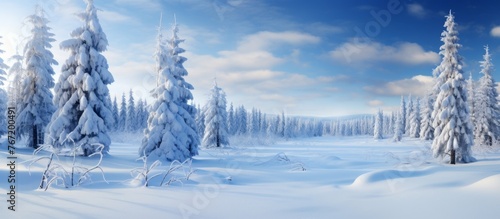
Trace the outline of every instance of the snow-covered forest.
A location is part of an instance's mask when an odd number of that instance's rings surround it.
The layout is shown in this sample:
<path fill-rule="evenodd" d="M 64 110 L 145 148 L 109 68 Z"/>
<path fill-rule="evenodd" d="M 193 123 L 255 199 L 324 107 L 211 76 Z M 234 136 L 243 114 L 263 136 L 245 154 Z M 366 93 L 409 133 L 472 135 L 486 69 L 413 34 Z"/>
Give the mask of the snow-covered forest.
<path fill-rule="evenodd" d="M 105 52 L 112 43 L 99 21 L 100 12 L 92 0 L 85 0 L 86 6 L 77 16 L 81 22 L 60 45 L 53 45 L 55 39 L 46 13 L 40 6 L 26 18 L 31 35 L 21 47 L 23 52 L 10 57 L 0 57 L 0 128 L 2 161 L 8 162 L 0 170 L 2 181 L 7 178 L 10 185 L 2 184 L 0 191 L 9 195 L 8 206 L 1 208 L 2 216 L 15 210 L 13 218 L 38 217 L 47 206 L 57 206 L 53 213 L 42 214 L 42 218 L 78 217 L 85 218 L 122 216 L 126 218 L 147 216 L 179 218 L 329 218 L 337 214 L 342 218 L 385 217 L 387 205 L 398 207 L 388 218 L 411 216 L 409 218 L 438 217 L 467 218 L 472 215 L 484 218 L 500 213 L 493 205 L 500 196 L 500 176 L 497 171 L 500 164 L 500 104 L 494 73 L 492 50 L 486 45 L 480 63 L 467 63 L 479 67 L 481 78 L 474 80 L 463 72 L 464 60 L 460 54 L 459 30 L 452 10 L 445 17 L 442 33 L 433 33 L 442 43 L 439 49 L 440 63 L 431 71 L 433 87 L 423 96 L 416 95 L 401 96 L 397 110 L 378 109 L 376 113 L 326 117 L 287 114 L 284 108 L 278 113 L 265 112 L 257 107 L 227 101 L 234 93 L 226 92 L 224 85 L 214 78 L 206 103 L 198 102 L 192 93 L 196 89 L 190 81 L 206 79 L 189 77 L 189 69 L 183 65 L 191 60 L 184 47 L 183 30 L 174 17 L 171 27 L 164 28 L 165 15 L 159 22 L 152 59 L 156 85 L 150 88 L 150 101 L 135 95 L 132 89 L 127 93 L 111 93 L 108 87 L 121 72 L 111 72 Z M 456 200 L 469 195 L 483 205 L 476 207 Z M 58 63 L 52 54 L 56 48 L 67 53 L 64 63 Z M 431 206 L 430 211 L 415 209 L 417 205 Z M 364 204 L 371 206 L 365 211 L 354 210 Z M 446 211 L 451 202 L 458 211 Z M 437 192 L 440 200 L 432 200 Z M 10 66 L 4 63 L 5 58 L 10 60 Z"/>

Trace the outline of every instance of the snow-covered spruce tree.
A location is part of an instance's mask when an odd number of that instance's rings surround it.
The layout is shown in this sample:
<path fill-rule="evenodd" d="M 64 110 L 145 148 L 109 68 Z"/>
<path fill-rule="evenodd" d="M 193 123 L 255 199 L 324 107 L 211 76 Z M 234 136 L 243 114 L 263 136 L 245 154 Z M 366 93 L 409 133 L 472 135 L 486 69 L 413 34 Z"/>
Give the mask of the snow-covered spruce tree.
<path fill-rule="evenodd" d="M 398 142 L 402 140 L 403 132 L 403 122 L 402 115 L 399 111 L 396 116 L 396 119 L 394 132 L 393 141 Z"/>
<path fill-rule="evenodd" d="M 18 105 L 21 101 L 22 100 L 22 96 L 20 95 L 22 87 L 21 84 L 22 80 L 23 72 L 22 62 L 23 58 L 21 55 L 17 54 L 10 58 L 10 60 L 14 60 L 14 62 L 8 71 L 8 79 L 9 83 L 7 92 L 8 94 L 8 106 L 11 106 L 18 107 Z"/>
<path fill-rule="evenodd" d="M 228 117 L 227 121 L 228 127 L 228 134 L 230 135 L 234 135 L 236 133 L 236 129 L 237 127 L 235 121 L 235 113 L 234 108 L 232 103 L 231 102 L 228 112 Z"/>
<path fill-rule="evenodd" d="M 137 114 L 136 113 L 135 104 L 133 96 L 133 92 L 131 89 L 129 92 L 129 98 L 127 106 L 127 114 L 126 118 L 125 127 L 126 131 L 131 132 L 135 132 L 137 129 L 137 122 L 136 118 Z"/>
<path fill-rule="evenodd" d="M 197 111 L 195 118 L 195 121 L 197 129 L 197 131 L 200 136 L 200 138 L 204 138 L 203 137 L 205 133 L 205 108 L 201 108 L 198 104 Z"/>
<path fill-rule="evenodd" d="M 421 116 L 420 134 L 419 134 L 421 139 L 424 140 L 433 140 L 434 138 L 434 130 L 432 126 L 432 114 L 433 104 L 434 104 L 431 98 L 431 94 L 429 94 L 423 99 L 422 103 L 424 104 L 422 109 Z"/>
<path fill-rule="evenodd" d="M 23 62 L 25 67 L 22 81 L 21 83 L 22 87 L 19 94 L 21 98 L 17 108 L 16 127 L 19 136 L 27 138 L 27 146 L 33 148 L 38 148 L 39 143 L 43 141 L 43 131 L 50 121 L 51 117 L 55 110 L 53 102 L 53 93 L 49 90 L 55 86 L 53 76 L 55 73 L 52 66 L 58 64 L 54 59 L 53 55 L 50 51 L 51 43 L 55 41 L 53 38 L 54 34 L 50 33 L 50 29 L 47 25 L 49 21 L 45 18 L 43 10 L 38 6 L 34 14 L 27 17 L 26 21 L 31 24 L 31 34 L 24 48 Z"/>
<path fill-rule="evenodd" d="M 489 52 L 489 49 L 486 45 L 485 49 L 484 60 L 480 62 L 481 68 L 481 72 L 483 75 L 479 80 L 479 87 L 478 87 L 474 105 L 476 110 L 475 117 L 475 139 L 477 144 L 491 146 L 500 136 L 500 109 L 497 98 L 498 97 L 498 93 L 496 89 L 496 84 L 492 76 L 493 70 L 493 65 L 491 61 L 491 56 Z"/>
<path fill-rule="evenodd" d="M 404 134 L 409 134 L 411 126 L 411 117 L 413 113 L 413 99 L 411 95 L 411 93 L 408 97 L 408 101 L 406 109 L 406 115 L 405 130 Z"/>
<path fill-rule="evenodd" d="M 126 131 L 127 110 L 127 109 L 125 93 L 122 93 L 121 103 L 119 112 L 118 129 L 118 130 L 122 132 Z"/>
<path fill-rule="evenodd" d="M 229 145 L 227 126 L 227 121 L 226 100 L 224 91 L 218 87 L 216 82 L 214 82 L 214 86 L 211 90 L 211 95 L 205 107 L 204 115 L 205 119 L 205 127 L 204 136 L 202 141 L 202 145 L 207 148 L 216 147 L 220 147 Z"/>
<path fill-rule="evenodd" d="M 154 102 L 151 107 L 150 115 L 148 119 L 148 126 L 145 130 L 145 135 L 139 150 L 139 155 L 151 158 L 171 161 L 176 160 L 182 162 L 189 158 L 198 154 L 198 146 L 200 142 L 199 136 L 197 132 L 194 117 L 196 113 L 196 108 L 187 102 L 193 99 L 191 91 L 194 87 L 183 79 L 188 73 L 182 64 L 188 59 L 179 55 L 185 51 L 178 45 L 184 41 L 177 37 L 178 27 L 175 22 L 172 29 L 172 38 L 168 41 L 168 45 L 164 45 L 162 33 L 160 29 L 157 41 L 157 46 L 155 54 L 156 65 L 155 69 L 158 75 L 158 86 L 152 91 Z"/>
<path fill-rule="evenodd" d="M 70 51 L 70 55 L 63 66 L 60 77 L 54 89 L 55 93 L 54 100 L 57 110 L 53 115 L 47 130 L 48 134 L 47 141 L 56 148 L 76 146 L 81 149 L 82 155 L 89 156 L 99 149 L 101 143 L 104 147 L 102 153 L 108 153 L 111 140 L 107 133 L 114 121 L 109 98 L 109 91 L 107 86 L 114 81 L 112 74 L 108 70 L 108 65 L 106 59 L 101 53 L 106 50 L 108 43 L 106 36 L 101 27 L 97 15 L 97 10 L 94 6 L 93 0 L 85 0 L 87 5 L 84 12 L 77 14 L 84 24 L 70 33 L 72 38 L 64 41 L 59 46 L 64 50 Z"/>
<path fill-rule="evenodd" d="M 402 124 L 402 131 L 404 135 L 405 133 L 406 123 L 407 117 L 407 113 L 406 102 L 404 98 L 404 96 L 401 96 L 400 112 L 399 112 L 401 116 Z"/>
<path fill-rule="evenodd" d="M 419 138 L 420 136 L 421 115 L 420 112 L 420 99 L 417 97 L 413 105 L 413 110 L 410 112 L 412 112 L 410 116 L 410 125 L 409 136 L 413 138 Z"/>
<path fill-rule="evenodd" d="M 7 117 L 6 119 L 7 103 L 8 99 L 7 92 L 1 87 L 0 88 L 0 136 L 2 136 L 7 133 Z M 6 75 L 7 77 L 6 71 L 9 67 L 4 62 L 2 58 L 0 56 L 0 86 L 5 86 L 4 85 L 6 80 Z M 4 53 L 4 51 L 0 49 L 0 54 Z M 0 47 L 3 43 L 0 42 Z"/>
<path fill-rule="evenodd" d="M 379 110 L 375 116 L 374 133 L 374 139 L 383 139 L 383 113 L 379 108 Z"/>
<path fill-rule="evenodd" d="M 434 106 L 434 110 L 432 114 L 433 119 L 434 135 L 435 137 L 432 144 L 432 149 L 434 157 L 439 157 L 450 156 L 450 164 L 455 164 L 455 162 L 461 162 L 465 163 L 474 161 L 471 152 L 471 147 L 473 144 L 473 136 L 471 122 L 470 124 L 469 110 L 467 102 L 467 95 L 466 82 L 462 75 L 462 59 L 457 52 L 460 47 L 457 28 L 454 17 L 450 11 L 444 26 L 446 29 L 441 35 L 441 40 L 444 44 L 440 48 L 440 54 L 443 58 L 441 64 L 443 67 L 438 79 L 444 81 L 437 96 Z"/>
<path fill-rule="evenodd" d="M 469 80 L 467 82 L 468 97 L 468 101 L 467 101 L 469 106 L 471 123 L 473 126 L 474 133 L 476 131 L 475 126 L 476 125 L 475 118 L 475 100 L 476 102 L 475 87 L 474 82 L 472 76 L 472 71 L 469 76 Z"/>
<path fill-rule="evenodd" d="M 119 123 L 120 119 L 118 107 L 117 100 L 116 96 L 115 95 L 112 105 L 112 112 L 114 121 L 112 129 L 114 131 L 118 131 L 119 129 Z"/>
<path fill-rule="evenodd" d="M 144 117 L 145 115 L 144 110 L 145 112 L 144 103 L 141 97 L 137 102 L 136 113 L 136 131 L 141 131 L 146 127 L 142 125 L 144 124 L 143 121 L 146 120 L 148 119 Z"/>
<path fill-rule="evenodd" d="M 247 133 L 247 112 L 243 105 L 239 107 L 237 111 L 239 113 L 236 113 L 238 117 L 237 122 L 238 120 L 239 125 L 237 134 L 239 135 L 243 135 Z"/>

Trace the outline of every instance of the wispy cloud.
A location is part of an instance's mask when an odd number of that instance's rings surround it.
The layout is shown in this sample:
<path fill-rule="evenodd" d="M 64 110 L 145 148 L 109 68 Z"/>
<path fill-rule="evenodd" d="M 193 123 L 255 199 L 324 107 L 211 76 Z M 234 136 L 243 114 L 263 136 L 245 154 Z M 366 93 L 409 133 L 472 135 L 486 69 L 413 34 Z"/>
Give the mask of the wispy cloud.
<path fill-rule="evenodd" d="M 239 43 L 238 50 L 241 51 L 250 51 L 267 49 L 278 46 L 283 45 L 297 45 L 314 44 L 320 42 L 320 38 L 309 34 L 293 31 L 277 32 L 264 31 L 244 37 L 243 40 Z"/>
<path fill-rule="evenodd" d="M 430 76 L 418 75 L 411 78 L 388 82 L 384 84 L 380 85 L 366 86 L 364 90 L 376 95 L 392 96 L 396 96 L 407 95 L 411 94 L 415 96 L 420 96 L 422 97 L 426 95 L 433 86 L 433 78 Z"/>
<path fill-rule="evenodd" d="M 100 10 L 98 13 L 100 19 L 104 21 L 115 22 L 129 22 L 133 20 L 133 18 L 131 17 L 118 12 L 106 10 Z"/>
<path fill-rule="evenodd" d="M 500 26 L 496 26 L 492 28 L 490 32 L 491 36 L 496 37 L 500 37 Z"/>
<path fill-rule="evenodd" d="M 367 102 L 367 105 L 371 107 L 379 107 L 384 105 L 384 102 L 380 100 L 371 100 Z"/>
<path fill-rule="evenodd" d="M 363 42 L 359 39 L 355 38 L 348 42 L 342 44 L 329 53 L 331 57 L 334 61 L 349 65 L 357 65 L 361 63 L 386 62 L 406 64 L 410 65 L 427 64 L 435 64 L 439 62 L 439 56 L 436 52 L 430 51 L 425 51 L 419 44 L 407 42 L 399 43 L 395 45 L 386 45 L 376 42 L 371 41 L 369 42 Z"/>
<path fill-rule="evenodd" d="M 407 7 L 408 13 L 413 16 L 421 19 L 426 17 L 428 15 L 428 11 L 420 4 L 416 3 L 411 3 L 413 4 L 408 4 Z"/>
<path fill-rule="evenodd" d="M 287 107 L 293 107 L 303 98 L 309 94 L 331 86 L 332 82 L 343 79 L 345 77 L 318 77 L 290 72 L 276 70 L 277 66 L 287 62 L 300 62 L 300 53 L 298 47 L 319 43 L 321 38 L 305 33 L 292 31 L 276 32 L 263 31 L 244 36 L 233 50 L 222 50 L 213 55 L 204 55 L 191 52 L 186 53 L 186 57 L 190 57 L 185 67 L 190 71 L 190 77 L 198 79 L 192 82 L 197 89 L 194 93 L 198 100 L 204 103 L 205 95 L 211 85 L 211 78 L 217 77 L 218 83 L 230 94 L 247 97 L 240 104 L 252 106 L 266 106 L 270 108 Z M 281 51 L 287 48 L 292 48 L 292 55 L 277 55 L 274 51 Z M 301 94 L 289 95 L 297 90 L 301 90 Z"/>
<path fill-rule="evenodd" d="M 115 0 L 115 3 L 118 5 L 123 5 L 121 4 L 129 5 L 142 8 L 156 11 L 160 9 L 161 7 L 161 5 L 160 0 Z"/>

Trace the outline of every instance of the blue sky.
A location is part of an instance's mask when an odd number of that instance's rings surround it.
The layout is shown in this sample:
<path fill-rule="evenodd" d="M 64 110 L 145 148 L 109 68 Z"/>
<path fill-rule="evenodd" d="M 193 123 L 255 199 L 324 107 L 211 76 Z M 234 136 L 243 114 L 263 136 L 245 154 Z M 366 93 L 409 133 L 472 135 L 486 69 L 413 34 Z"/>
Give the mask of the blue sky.
<path fill-rule="evenodd" d="M 472 72 L 474 79 L 480 78 L 478 61 L 482 60 L 483 45 L 490 45 L 494 66 L 500 66 L 500 20 L 497 10 L 500 3 L 488 1 L 375 0 L 371 1 L 301 0 L 94 0 L 97 8 L 101 9 L 99 17 L 110 44 L 106 55 L 115 81 L 110 87 L 111 94 L 120 97 L 122 93 L 132 89 L 137 97 L 148 98 L 148 91 L 154 86 L 153 53 L 161 12 L 167 36 L 175 15 L 180 26 L 179 36 L 187 40 L 181 46 L 188 51 L 184 55 L 189 60 L 184 64 L 190 75 L 185 79 L 194 85 L 195 103 L 204 104 L 214 78 L 226 92 L 228 101 L 248 108 L 255 107 L 267 113 L 278 113 L 283 110 L 290 115 L 324 116 L 335 116 L 364 113 L 373 113 L 380 108 L 390 112 L 398 107 L 401 95 L 423 96 L 431 84 L 432 69 L 440 62 L 439 49 L 445 16 L 451 9 L 456 17 L 463 47 L 459 52 L 464 58 L 466 75 Z M 59 49 L 59 42 L 69 38 L 69 33 L 81 24 L 73 14 L 84 9 L 83 0 L 20 0 L 0 2 L 0 13 L 4 19 L 0 27 L 4 61 L 14 54 L 16 46 L 29 32 L 22 19 L 34 12 L 34 6 L 38 1 L 46 9 L 52 31 L 56 35 L 52 50 L 59 63 L 63 63 L 68 54 Z M 61 65 L 53 66 L 56 72 L 60 71 Z M 499 78 L 496 70 L 493 78 Z"/>

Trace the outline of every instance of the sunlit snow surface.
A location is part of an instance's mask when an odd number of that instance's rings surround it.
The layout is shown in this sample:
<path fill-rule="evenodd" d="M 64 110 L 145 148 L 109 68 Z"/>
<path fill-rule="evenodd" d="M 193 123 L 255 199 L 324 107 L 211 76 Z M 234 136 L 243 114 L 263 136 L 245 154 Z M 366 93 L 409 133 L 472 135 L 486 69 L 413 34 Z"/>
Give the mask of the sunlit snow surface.
<path fill-rule="evenodd" d="M 46 191 L 37 190 L 44 161 L 31 167 L 31 176 L 28 172 L 28 165 L 33 157 L 29 149 L 18 149 L 17 196 L 16 212 L 7 211 L 7 203 L 2 201 L 0 212 L 3 218 L 208 218 L 385 218 L 498 218 L 500 211 L 498 204 L 500 197 L 500 150 L 475 149 L 476 163 L 451 166 L 430 156 L 428 142 L 405 138 L 397 144 L 388 139 L 374 141 L 372 137 L 327 137 L 296 139 L 285 141 L 232 139 L 233 146 L 222 149 L 201 150 L 200 155 L 195 157 L 192 166 L 196 170 L 188 181 L 181 183 L 175 182 L 168 186 L 158 187 L 162 176 L 154 178 L 148 188 L 137 185 L 130 174 L 131 169 L 142 166 L 142 161 L 136 161 L 142 135 L 114 134 L 109 156 L 104 158 L 103 167 L 108 184 L 96 171 L 92 176 L 93 182 L 77 187 L 66 189 L 54 184 Z M 1 151 L 2 163 L 0 170 L 0 192 L 6 201 L 7 170 L 5 146 Z M 86 158 L 78 161 L 79 165 L 91 165 L 99 158 Z M 156 174 L 169 167 L 169 163 L 163 162 L 162 166 L 156 169 Z"/>

